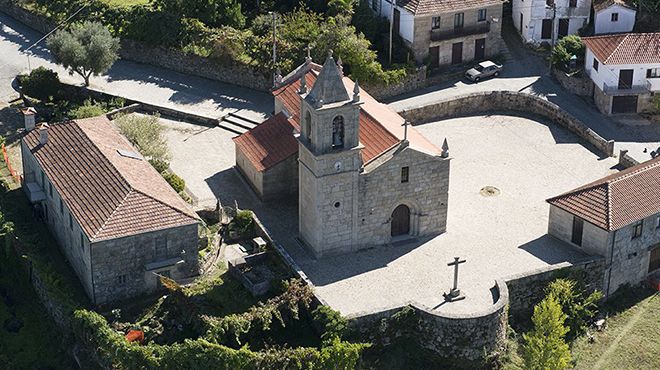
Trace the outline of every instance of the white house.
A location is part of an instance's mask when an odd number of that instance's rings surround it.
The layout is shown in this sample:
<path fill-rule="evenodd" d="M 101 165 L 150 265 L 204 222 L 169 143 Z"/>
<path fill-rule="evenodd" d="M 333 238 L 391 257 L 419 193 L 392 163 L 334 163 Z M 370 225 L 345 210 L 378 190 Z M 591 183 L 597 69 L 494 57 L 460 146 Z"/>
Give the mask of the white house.
<path fill-rule="evenodd" d="M 427 62 L 432 68 L 450 64 L 459 64 L 473 60 L 483 60 L 503 51 L 504 45 L 501 35 L 503 0 L 374 0 L 367 0 L 375 14 L 392 20 L 394 34 L 400 35 L 408 48 L 412 51 L 414 59 L 420 64 Z"/>
<path fill-rule="evenodd" d="M 631 32 L 635 24 L 636 14 L 636 10 L 629 0 L 595 0 L 593 5 L 594 11 L 594 33 L 597 35 L 602 34 Z"/>
<path fill-rule="evenodd" d="M 586 46 L 585 66 L 586 72 L 594 84 L 594 100 L 599 110 L 605 114 L 628 113 L 642 112 L 650 108 L 653 95 L 660 91 L 660 33 L 628 33 L 622 34 L 606 35 L 582 38 Z"/>
<path fill-rule="evenodd" d="M 565 36 L 575 34 L 588 23 L 591 11 L 592 0 L 513 0 L 512 9 L 512 14 L 514 25 L 526 42 L 536 44 L 547 43 L 551 44 Z"/>

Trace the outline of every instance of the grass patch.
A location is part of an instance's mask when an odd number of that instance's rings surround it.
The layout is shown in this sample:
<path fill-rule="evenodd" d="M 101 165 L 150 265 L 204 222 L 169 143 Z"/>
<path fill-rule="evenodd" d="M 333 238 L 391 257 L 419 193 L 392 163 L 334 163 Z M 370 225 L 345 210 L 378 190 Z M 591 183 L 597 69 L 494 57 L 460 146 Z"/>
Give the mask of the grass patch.
<path fill-rule="evenodd" d="M 586 337 L 578 338 L 575 342 L 573 348 L 573 356 L 576 362 L 576 369 L 615 369 L 619 370 L 632 369 L 660 369 L 660 295 L 656 293 L 649 296 L 650 290 L 645 289 L 614 298 L 615 302 L 608 307 L 612 313 L 607 323 L 607 328 L 603 331 L 594 333 L 595 341 L 590 344 Z M 627 302 L 639 302 L 626 309 Z"/>
<path fill-rule="evenodd" d="M 143 5 L 147 5 L 149 2 L 149 0 L 104 0 L 102 1 L 110 6 L 120 8 L 129 8 L 134 6 Z"/>

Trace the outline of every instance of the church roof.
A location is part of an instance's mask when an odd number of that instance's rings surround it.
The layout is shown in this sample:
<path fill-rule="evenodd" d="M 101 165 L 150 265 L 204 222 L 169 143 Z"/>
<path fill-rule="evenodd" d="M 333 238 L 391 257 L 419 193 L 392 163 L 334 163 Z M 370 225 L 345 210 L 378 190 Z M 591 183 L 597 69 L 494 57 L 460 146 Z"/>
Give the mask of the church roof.
<path fill-rule="evenodd" d="M 361 152 L 362 158 L 365 165 L 390 149 L 400 144 L 404 137 L 404 118 L 385 105 L 378 102 L 365 91 L 360 88 L 360 98 L 363 103 L 360 107 L 360 120 L 359 141 L 364 147 Z M 270 118 L 260 125 L 238 137 L 234 140 L 244 153 L 253 152 L 262 153 L 257 156 L 247 156 L 252 164 L 260 171 L 266 170 L 289 156 L 267 154 L 271 149 L 262 142 L 277 143 L 279 153 L 297 153 L 298 145 L 293 137 L 292 130 L 280 130 L 270 129 L 260 132 L 259 127 L 265 124 L 271 127 L 275 125 Z M 304 72 L 307 88 L 313 88 L 317 82 L 321 72 L 318 64 L 310 63 L 298 69 L 284 78 L 284 85 L 273 91 L 274 97 L 282 103 L 283 108 L 289 114 L 288 123 L 299 131 L 300 123 L 301 99 L 299 94 L 300 86 L 300 77 Z M 408 140 L 411 147 L 432 155 L 440 155 L 442 151 L 413 128 L 414 127 L 408 126 Z M 345 91 L 353 91 L 355 83 L 347 77 L 342 77 L 342 81 Z M 260 141 L 255 138 L 254 131 L 259 131 Z M 286 146 L 286 150 L 280 146 Z"/>
<path fill-rule="evenodd" d="M 92 241 L 118 238 L 152 231 L 197 223 L 197 217 L 191 209 L 151 165 L 134 152 L 134 148 L 105 116 L 49 125 L 48 130 L 48 142 L 44 145 L 39 144 L 39 130 L 28 131 L 23 140 L 28 149 L 32 153 L 74 217 Z"/>
<path fill-rule="evenodd" d="M 342 81 L 343 77 L 333 57 L 329 54 L 314 84 L 306 98 L 313 106 L 316 104 L 330 104 L 349 100 L 350 98 L 347 90 Z"/>
<path fill-rule="evenodd" d="M 660 157 L 651 160 L 611 175 L 561 195 L 547 200 L 551 204 L 579 217 L 607 231 L 617 230 L 625 226 L 660 212 Z"/>
<path fill-rule="evenodd" d="M 298 149 L 298 145 L 297 141 L 293 135 L 294 130 L 299 131 L 299 125 L 282 112 L 280 112 L 247 132 L 237 137 L 233 138 L 234 143 L 259 172 L 263 171 L 275 165 L 297 153 Z"/>

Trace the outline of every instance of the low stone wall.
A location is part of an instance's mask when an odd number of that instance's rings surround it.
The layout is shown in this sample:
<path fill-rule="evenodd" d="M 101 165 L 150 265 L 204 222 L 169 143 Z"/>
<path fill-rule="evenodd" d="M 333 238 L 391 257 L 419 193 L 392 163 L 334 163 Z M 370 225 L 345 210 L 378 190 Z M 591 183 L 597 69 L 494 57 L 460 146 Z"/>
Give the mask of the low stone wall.
<path fill-rule="evenodd" d="M 483 311 L 469 314 L 449 314 L 436 312 L 420 304 L 413 302 L 403 306 L 375 310 L 371 312 L 361 313 L 348 317 L 351 327 L 370 338 L 373 342 L 386 345 L 399 337 L 407 337 L 418 345 L 446 358 L 479 361 L 485 356 L 498 352 L 503 346 L 506 338 L 507 318 L 506 306 L 509 299 L 509 295 L 506 284 L 499 279 L 495 284 L 494 289 L 499 295 L 494 305 Z M 411 308 L 413 317 L 402 320 L 397 316 L 404 312 L 406 306 Z"/>
<path fill-rule="evenodd" d="M 628 154 L 628 150 L 620 150 L 619 157 L 619 165 L 625 168 L 633 167 L 634 166 L 639 164 L 641 162 L 639 162 Z"/>
<path fill-rule="evenodd" d="M 40 33 L 45 34 L 49 32 L 57 26 L 56 23 L 49 20 L 44 17 L 30 12 L 16 5 L 11 0 L 0 0 L 0 11 L 5 13 L 19 22 L 31 28 Z"/>
<path fill-rule="evenodd" d="M 362 86 L 371 96 L 380 101 L 434 85 L 447 81 L 459 78 L 462 76 L 466 68 L 462 65 L 460 67 L 452 66 L 439 70 L 435 71 L 432 75 L 428 75 L 428 71 L 426 66 L 422 65 L 412 72 L 408 73 L 404 80 L 396 84 L 389 85 L 375 84 L 364 84 Z"/>
<path fill-rule="evenodd" d="M 569 75 L 565 72 L 553 67 L 552 72 L 553 76 L 560 84 L 563 88 L 570 92 L 579 96 L 587 97 L 591 98 L 593 95 L 593 83 L 590 78 L 585 77 L 584 72 L 580 72 L 572 76 Z"/>
<path fill-rule="evenodd" d="M 614 156 L 614 141 L 607 141 L 579 120 L 563 110 L 558 106 L 540 97 L 525 93 L 512 91 L 492 91 L 475 93 L 458 96 L 429 105 L 410 109 L 399 112 L 406 120 L 419 124 L 452 117 L 466 115 L 472 115 L 495 111 L 512 111 L 541 116 L 564 127 L 592 145 L 608 156 Z"/>
<path fill-rule="evenodd" d="M 605 273 L 605 262 L 603 257 L 595 257 L 581 262 L 572 264 L 567 262 L 554 265 L 505 278 L 509 294 L 509 312 L 513 323 L 528 321 L 532 313 L 534 305 L 541 301 L 545 295 L 544 291 L 546 287 L 552 280 L 563 277 L 568 277 L 583 283 L 587 291 L 603 290 L 604 277 Z"/>

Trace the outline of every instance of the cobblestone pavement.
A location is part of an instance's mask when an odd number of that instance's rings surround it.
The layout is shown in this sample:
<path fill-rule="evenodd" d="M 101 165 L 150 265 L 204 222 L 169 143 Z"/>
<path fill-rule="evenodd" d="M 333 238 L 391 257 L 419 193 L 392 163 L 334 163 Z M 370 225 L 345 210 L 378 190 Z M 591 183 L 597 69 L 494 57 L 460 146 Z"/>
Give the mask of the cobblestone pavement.
<path fill-rule="evenodd" d="M 172 169 L 184 177 L 190 190 L 201 192 L 204 204 L 215 205 L 215 195 L 225 204 L 232 204 L 235 198 L 241 207 L 253 209 L 275 238 L 282 244 L 312 281 L 318 294 L 334 308 L 345 314 L 353 314 L 415 301 L 444 312 L 476 312 L 493 305 L 491 289 L 495 279 L 561 262 L 581 259 L 585 256 L 546 234 L 548 211 L 545 199 L 611 173 L 617 161 L 611 157 L 603 159 L 579 143 L 577 137 L 557 125 L 547 125 L 527 118 L 497 115 L 454 119 L 417 126 L 423 134 L 438 145 L 447 136 L 453 161 L 451 166 L 448 232 L 431 240 L 405 245 L 380 247 L 348 256 L 340 256 L 315 260 L 294 241 L 297 234 L 297 208 L 295 199 L 272 204 L 262 204 L 231 167 L 234 162 L 233 146 L 228 135 L 215 129 L 201 129 L 191 125 L 189 131 L 176 124 L 176 130 L 170 130 L 167 135 L 173 152 Z M 447 265 L 456 255 L 467 259 L 460 272 L 460 286 L 468 296 L 466 300 L 440 306 L 442 294 L 451 287 L 452 271 Z M 500 192 L 499 196 L 483 197 L 479 191 L 486 186 L 495 186 Z"/>
<path fill-rule="evenodd" d="M 660 124 L 630 124 L 624 120 L 620 120 L 600 114 L 592 103 L 565 90 L 552 78 L 548 74 L 548 63 L 542 58 L 533 54 L 522 45 L 518 37 L 510 27 L 504 27 L 503 33 L 510 55 L 509 59 L 504 65 L 504 69 L 500 77 L 483 81 L 477 84 L 464 81 L 451 81 L 390 99 L 390 105 L 393 109 L 398 111 L 431 104 L 458 96 L 476 92 L 499 91 L 518 91 L 530 93 L 544 98 L 558 105 L 564 110 L 579 119 L 604 138 L 608 140 L 615 140 L 615 154 L 621 149 L 628 149 L 630 155 L 640 161 L 651 159 L 649 153 L 644 153 L 644 148 L 649 152 L 656 149 L 660 146 Z"/>
<path fill-rule="evenodd" d="M 91 88 L 130 99 L 211 117 L 219 117 L 226 113 L 239 111 L 242 116 L 259 120 L 273 111 L 273 102 L 270 94 L 202 78 L 183 74 L 149 65 L 119 60 L 106 75 L 91 78 Z M 41 38 L 40 34 L 0 12 L 0 101 L 7 101 L 17 95 L 11 87 L 11 83 L 16 74 L 28 71 L 28 59 L 22 50 Z M 61 80 L 73 84 L 82 84 L 83 80 L 78 76 L 71 76 L 60 66 L 53 63 L 52 57 L 43 42 L 31 51 L 30 64 L 33 69 L 39 66 L 44 66 L 58 72 Z"/>

